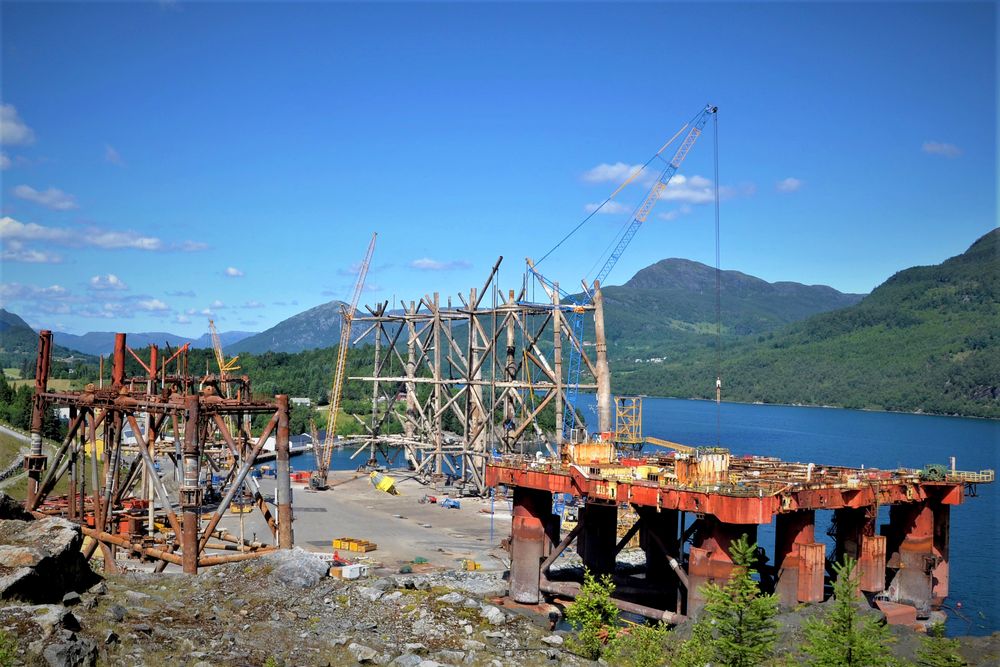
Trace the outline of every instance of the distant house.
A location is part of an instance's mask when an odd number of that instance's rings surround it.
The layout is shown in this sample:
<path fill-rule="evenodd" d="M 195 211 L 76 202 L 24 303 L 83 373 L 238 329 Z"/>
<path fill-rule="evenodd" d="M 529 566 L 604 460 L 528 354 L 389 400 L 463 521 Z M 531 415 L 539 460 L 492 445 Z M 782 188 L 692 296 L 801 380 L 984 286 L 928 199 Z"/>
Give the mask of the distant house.
<path fill-rule="evenodd" d="M 289 400 L 292 405 L 302 405 L 307 407 L 311 407 L 312 403 L 310 398 L 306 397 L 290 397 Z"/>

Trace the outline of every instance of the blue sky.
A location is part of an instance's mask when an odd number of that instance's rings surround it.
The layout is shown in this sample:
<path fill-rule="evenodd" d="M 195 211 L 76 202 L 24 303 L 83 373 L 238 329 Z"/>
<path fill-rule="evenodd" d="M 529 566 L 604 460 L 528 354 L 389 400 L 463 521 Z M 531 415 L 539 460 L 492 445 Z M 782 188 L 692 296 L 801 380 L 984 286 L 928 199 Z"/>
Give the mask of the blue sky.
<path fill-rule="evenodd" d="M 615 188 L 632 165 L 644 162 L 708 101 L 718 106 L 723 266 L 773 280 L 791 280 L 865 293 L 902 267 L 939 262 L 959 252 L 997 224 L 997 12 L 994 3 L 756 4 L 268 4 L 264 3 L 72 4 L 2 3 L 2 304 L 36 326 L 78 333 L 94 330 L 166 330 L 195 336 L 206 331 L 210 311 L 221 330 L 261 330 L 310 306 L 350 295 L 352 272 L 374 230 L 380 234 L 365 300 L 414 299 L 436 290 L 447 296 L 480 285 L 499 254 L 503 286 L 519 286 L 526 256 L 539 257 Z M 707 131 L 607 282 L 619 285 L 647 264 L 672 256 L 714 263 L 712 132 Z M 640 178 L 615 199 L 624 213 L 599 214 L 540 267 L 565 285 L 579 285 L 650 185 Z"/>

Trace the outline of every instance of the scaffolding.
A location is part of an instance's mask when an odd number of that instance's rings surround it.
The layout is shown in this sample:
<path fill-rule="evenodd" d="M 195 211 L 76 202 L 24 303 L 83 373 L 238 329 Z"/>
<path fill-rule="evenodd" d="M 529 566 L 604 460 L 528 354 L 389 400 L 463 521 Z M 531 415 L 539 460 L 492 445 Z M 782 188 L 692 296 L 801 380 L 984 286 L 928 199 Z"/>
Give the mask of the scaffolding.
<path fill-rule="evenodd" d="M 569 405 L 563 357 L 571 348 L 579 354 L 591 382 L 580 383 L 579 390 L 598 392 L 598 431 L 610 430 L 610 398 L 600 285 L 595 285 L 593 302 L 584 306 L 562 303 L 558 291 L 538 282 L 545 301 L 528 300 L 537 278 L 526 276 L 519 290 L 503 291 L 496 283 L 502 256 L 494 265 L 483 287 L 457 296 L 458 306 L 434 292 L 391 312 L 386 302 L 368 308 L 369 315 L 355 319 L 364 326 L 358 340 L 373 341 L 375 357 L 372 375 L 352 378 L 372 384 L 372 414 L 364 437 L 356 441 L 355 457 L 365 451 L 373 464 L 379 451 L 391 462 L 401 453 L 417 478 L 430 483 L 450 480 L 467 493 L 486 494 L 485 467 L 491 458 L 514 453 L 544 452 L 553 457 L 562 453 L 564 406 Z M 592 343 L 575 334 L 567 316 L 570 312 L 592 316 L 595 335 Z M 390 419 L 400 423 L 402 434 L 383 433 Z M 555 421 L 545 429 L 539 418 L 545 413 Z M 585 440 L 586 432 L 579 428 L 569 440 Z M 576 411 L 577 423 L 584 423 Z"/>
<path fill-rule="evenodd" d="M 116 334 L 110 386 L 87 385 L 82 391 L 48 391 L 52 332 L 41 331 L 39 337 L 31 431 L 31 450 L 24 462 L 29 477 L 25 508 L 39 515 L 62 516 L 79 523 L 88 540 L 83 553 L 89 560 L 100 548 L 107 572 L 116 571 L 116 550 L 156 562 L 158 572 L 171 563 L 192 574 L 202 567 L 257 557 L 277 548 L 292 548 L 292 517 L 289 468 L 288 396 L 278 395 L 273 402 L 252 400 L 248 377 L 223 374 L 194 377 L 187 373 L 187 346 L 161 361 L 156 345 L 150 346 L 148 362 L 126 347 L 126 334 Z M 249 490 L 254 508 L 262 514 L 276 544 L 269 545 L 237 536 L 219 528 L 220 521 L 243 489 Z M 276 512 L 272 512 L 251 470 L 273 433 L 277 463 Z M 51 460 L 42 452 L 41 429 L 43 414 L 55 406 L 69 407 L 69 431 Z M 147 375 L 128 378 L 125 371 L 126 351 L 137 360 Z M 249 422 L 256 414 L 270 417 L 261 434 L 252 436 Z M 68 479 L 68 494 L 58 497 L 49 496 L 59 480 Z M 217 490 L 208 480 L 213 471 L 222 481 Z M 167 489 L 176 486 L 176 502 Z"/>

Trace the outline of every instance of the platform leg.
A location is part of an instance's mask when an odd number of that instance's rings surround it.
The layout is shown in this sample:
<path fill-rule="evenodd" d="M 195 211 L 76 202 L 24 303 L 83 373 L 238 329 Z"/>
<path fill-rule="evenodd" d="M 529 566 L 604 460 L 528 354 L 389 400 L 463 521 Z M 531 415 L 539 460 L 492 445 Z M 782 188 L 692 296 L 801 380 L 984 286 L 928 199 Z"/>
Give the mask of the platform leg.
<path fill-rule="evenodd" d="M 510 595 L 516 602 L 527 604 L 537 604 L 540 600 L 539 584 L 541 563 L 547 550 L 545 544 L 551 541 L 546 528 L 551 524 L 552 508 L 552 495 L 548 492 L 519 487 L 515 487 L 513 495 L 513 510 L 511 548 Z"/>

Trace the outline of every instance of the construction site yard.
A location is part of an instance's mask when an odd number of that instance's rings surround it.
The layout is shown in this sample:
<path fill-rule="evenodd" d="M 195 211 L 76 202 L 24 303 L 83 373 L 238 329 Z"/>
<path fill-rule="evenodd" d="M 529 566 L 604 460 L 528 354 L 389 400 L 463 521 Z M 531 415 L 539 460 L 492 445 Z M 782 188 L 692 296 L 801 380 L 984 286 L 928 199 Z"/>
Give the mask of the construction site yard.
<path fill-rule="evenodd" d="M 471 560 L 483 570 L 505 570 L 508 566 L 507 554 L 499 548 L 500 541 L 509 534 L 511 517 L 508 502 L 474 497 L 453 498 L 461 505 L 456 509 L 445 507 L 441 501 L 451 497 L 448 486 L 441 492 L 407 477 L 394 476 L 399 496 L 375 489 L 367 475 L 349 471 L 334 471 L 329 474 L 330 490 L 315 491 L 302 484 L 292 484 L 294 515 L 293 531 L 296 545 L 311 552 L 333 554 L 333 539 L 353 538 L 374 543 L 377 549 L 366 553 L 339 550 L 341 557 L 361 560 L 392 573 L 408 565 L 415 571 L 462 568 L 463 561 Z M 221 524 L 232 534 L 239 535 L 241 516 L 245 516 L 243 530 L 246 538 L 268 535 L 267 528 L 259 513 L 227 514 Z M 260 483 L 264 494 L 274 493 L 274 479 L 263 478 Z M 439 502 L 421 501 L 426 496 L 434 496 Z"/>

